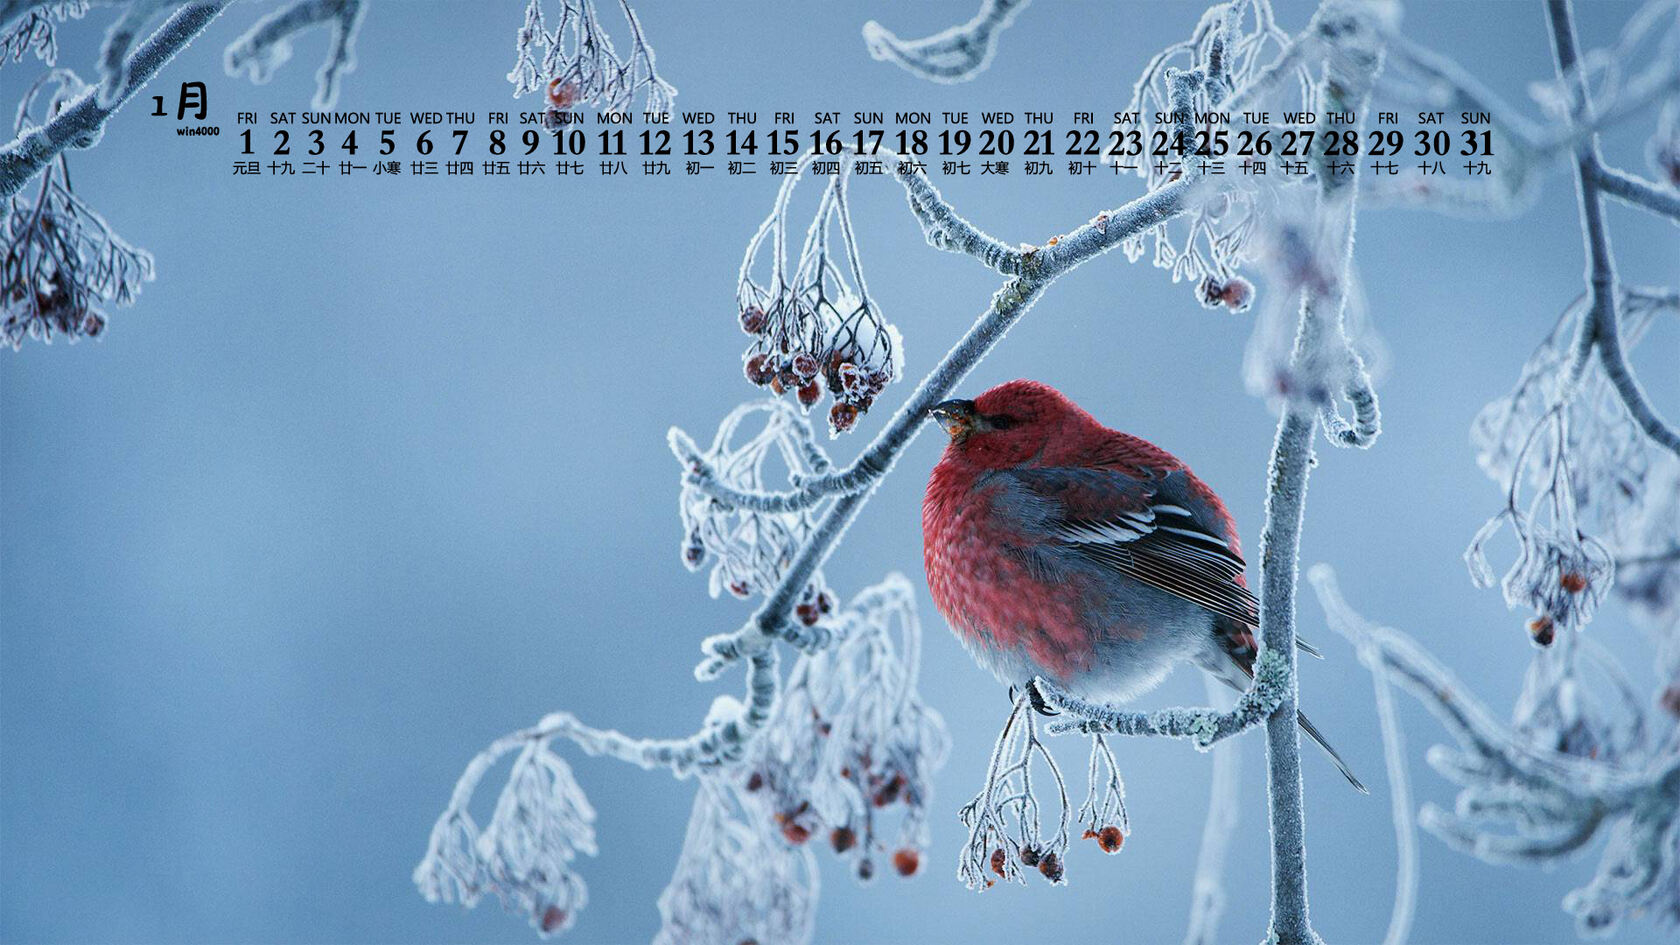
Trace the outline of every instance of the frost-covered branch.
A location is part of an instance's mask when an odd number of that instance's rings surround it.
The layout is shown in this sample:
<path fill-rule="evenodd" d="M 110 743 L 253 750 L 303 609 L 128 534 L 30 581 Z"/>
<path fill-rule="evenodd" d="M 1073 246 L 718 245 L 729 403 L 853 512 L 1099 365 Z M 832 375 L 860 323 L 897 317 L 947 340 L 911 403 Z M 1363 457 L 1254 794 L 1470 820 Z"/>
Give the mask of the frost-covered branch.
<path fill-rule="evenodd" d="M 1231 710 L 1221 711 L 1210 708 L 1170 708 L 1144 712 L 1125 711 L 1075 698 L 1048 681 L 1039 678 L 1037 685 L 1047 701 L 1067 712 L 1073 718 L 1049 724 L 1051 734 L 1076 733 L 1089 734 L 1106 733 L 1130 736 L 1160 736 L 1190 739 L 1198 749 L 1206 750 L 1221 740 L 1261 724 L 1273 715 L 1288 697 L 1291 688 L 1290 665 L 1277 653 L 1269 649 L 1261 653 L 1254 666 L 1254 681 Z"/>
<path fill-rule="evenodd" d="M 213 21 L 232 0 L 207 0 L 182 6 L 128 58 L 122 72 L 124 79 L 114 94 L 108 97 L 91 88 L 42 125 L 29 128 L 0 148 L 0 200 L 18 194 L 27 181 L 45 169 L 52 160 L 68 148 L 88 148 L 99 142 L 106 120 Z"/>
<path fill-rule="evenodd" d="M 293 54 L 292 40 L 297 34 L 324 23 L 331 31 L 329 50 L 317 74 L 317 89 L 310 107 L 323 110 L 332 108 L 338 98 L 342 76 L 355 69 L 355 40 L 366 10 L 361 0 L 296 0 L 290 4 L 263 17 L 225 50 L 224 69 L 232 77 L 246 72 L 254 83 L 266 83 Z"/>
<path fill-rule="evenodd" d="M 576 118 L 569 110 L 590 105 L 609 112 L 626 112 L 640 95 L 644 99 L 644 112 L 669 114 L 678 91 L 657 74 L 654 51 L 644 36 L 640 22 L 628 0 L 619 0 L 619 7 L 629 26 L 631 45 L 629 56 L 619 56 L 592 0 L 559 0 L 559 19 L 551 31 L 546 25 L 543 13 L 544 0 L 529 0 L 522 25 L 517 34 L 515 67 L 507 74 L 517 97 L 541 90 L 545 93 L 544 126 L 555 131 Z"/>
<path fill-rule="evenodd" d="M 1615 198 L 1631 206 L 1636 206 L 1666 217 L 1680 224 L 1680 192 L 1671 187 L 1664 187 L 1624 171 L 1599 164 L 1593 168 L 1595 182 L 1602 193 Z"/>
<path fill-rule="evenodd" d="M 1271 940 L 1286 943 L 1311 943 L 1319 940 L 1310 923 L 1306 890 L 1304 821 L 1297 712 L 1295 609 L 1300 536 L 1318 407 L 1295 397 L 1285 397 L 1269 464 L 1265 522 L 1260 539 L 1261 579 L 1259 634 L 1263 653 L 1276 653 L 1282 661 L 1288 691 L 1267 723 L 1269 821 L 1272 843 Z M 1347 162 L 1343 171 L 1321 154 L 1318 161 L 1317 245 L 1323 249 L 1327 279 L 1308 280 L 1301 290 L 1300 316 L 1290 363 L 1297 375 L 1321 358 L 1326 336 L 1334 330 L 1345 348 L 1345 333 L 1341 331 L 1353 245 L 1359 162 Z M 1324 71 L 1325 102 L 1339 118 L 1326 126 L 1334 131 L 1352 111 L 1355 122 L 1350 129 L 1358 135 L 1371 85 L 1382 66 L 1382 48 L 1371 23 L 1348 10 L 1324 7 L 1322 29 L 1345 40 L 1329 48 Z"/>
<path fill-rule="evenodd" d="M 64 20 L 84 16 L 88 6 L 86 0 L 3 0 L 0 4 L 0 68 L 8 62 L 20 62 L 26 53 L 32 53 L 47 66 L 55 66 L 57 57 L 56 25 Z"/>
<path fill-rule="evenodd" d="M 1576 174 L 1583 234 L 1587 246 L 1589 307 L 1578 351 L 1587 343 L 1595 346 L 1607 375 L 1637 424 L 1655 442 L 1680 457 L 1680 434 L 1657 415 L 1626 360 L 1620 337 L 1616 276 L 1600 191 L 1605 177 L 1596 132 L 1588 134 L 1576 151 Z M 1571 7 L 1568 0 L 1548 0 L 1547 9 L 1560 81 L 1574 77 L 1572 117 L 1580 124 L 1592 126 L 1596 109 L 1580 67 Z"/>
<path fill-rule="evenodd" d="M 1191 892 L 1191 906 L 1183 945 L 1214 945 L 1218 940 L 1219 925 L 1228 904 L 1224 877 L 1226 854 L 1237 825 L 1240 806 L 1241 756 L 1236 743 L 1218 743 L 1211 749 L 1212 763 L 1209 809 L 1203 830 Z M 1228 694 L 1212 676 L 1204 676 L 1210 705 L 1217 706 L 1221 700 L 1228 700 Z"/>
<path fill-rule="evenodd" d="M 892 62 L 920 78 L 947 84 L 963 82 L 974 78 L 988 67 L 995 52 L 999 35 L 1031 0 L 983 0 L 981 8 L 972 20 L 919 40 L 904 41 L 872 19 L 863 26 L 863 35 L 869 52 L 873 59 Z"/>
<path fill-rule="evenodd" d="M 1406 634 L 1361 619 L 1343 600 L 1328 569 L 1317 568 L 1311 578 L 1329 619 L 1338 631 L 1360 640 L 1373 672 L 1388 675 L 1425 705 L 1458 741 L 1457 751 L 1436 745 L 1427 756 L 1435 770 L 1463 786 L 1453 813 L 1426 804 L 1418 823 L 1457 849 L 1492 863 L 1550 863 L 1578 851 L 1604 833 L 1611 837 L 1593 881 L 1565 897 L 1564 908 L 1575 915 L 1582 934 L 1607 934 L 1624 917 L 1654 908 L 1672 910 L 1680 866 L 1680 753 L 1673 744 L 1651 755 L 1644 766 L 1627 766 L 1614 760 L 1585 758 L 1548 749 L 1495 722 L 1467 687 Z M 1496 829 L 1500 822 L 1512 824 L 1513 833 Z"/>

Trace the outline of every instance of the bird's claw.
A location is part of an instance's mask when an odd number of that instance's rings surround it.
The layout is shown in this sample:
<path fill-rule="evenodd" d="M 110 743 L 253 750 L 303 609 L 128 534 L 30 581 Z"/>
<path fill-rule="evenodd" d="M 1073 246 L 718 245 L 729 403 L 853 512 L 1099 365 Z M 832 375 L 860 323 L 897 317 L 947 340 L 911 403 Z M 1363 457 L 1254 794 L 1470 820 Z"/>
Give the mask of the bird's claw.
<path fill-rule="evenodd" d="M 1057 709 L 1046 699 L 1038 678 L 1035 677 L 1027 683 L 1027 695 L 1032 708 L 1038 713 L 1045 716 L 1055 716 L 1062 713 Z"/>

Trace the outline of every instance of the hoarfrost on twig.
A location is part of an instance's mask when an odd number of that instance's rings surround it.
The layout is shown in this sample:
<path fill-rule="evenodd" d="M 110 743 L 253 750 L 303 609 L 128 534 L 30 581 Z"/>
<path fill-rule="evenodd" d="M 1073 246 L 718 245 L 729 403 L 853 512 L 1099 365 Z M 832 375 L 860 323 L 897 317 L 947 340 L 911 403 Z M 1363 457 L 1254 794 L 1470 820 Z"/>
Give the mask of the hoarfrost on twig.
<path fill-rule="evenodd" d="M 317 74 L 317 89 L 310 107 L 317 109 L 331 109 L 337 100 L 343 75 L 355 70 L 355 40 L 366 10 L 362 0 L 296 0 L 291 4 L 264 16 L 225 50 L 224 68 L 231 77 L 246 71 L 254 83 L 265 83 L 293 54 L 291 42 L 295 35 L 319 24 L 327 24 L 331 31 L 329 51 Z"/>
<path fill-rule="evenodd" d="M 893 62 L 912 74 L 931 81 L 949 84 L 968 81 L 986 70 L 995 54 L 998 38 L 1030 0 L 983 0 L 981 8 L 973 19 L 922 39 L 905 41 L 873 20 L 864 23 L 863 34 L 870 55 L 876 60 Z"/>

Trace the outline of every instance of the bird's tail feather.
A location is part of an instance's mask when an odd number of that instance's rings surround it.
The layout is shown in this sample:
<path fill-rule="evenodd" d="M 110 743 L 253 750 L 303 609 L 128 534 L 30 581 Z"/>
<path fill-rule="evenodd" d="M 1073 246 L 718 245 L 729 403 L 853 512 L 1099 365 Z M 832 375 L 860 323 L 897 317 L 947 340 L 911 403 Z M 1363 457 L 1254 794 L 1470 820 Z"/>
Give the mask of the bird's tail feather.
<path fill-rule="evenodd" d="M 1299 726 L 1319 747 L 1323 749 L 1340 772 L 1354 788 L 1362 794 L 1369 794 L 1368 788 L 1355 776 L 1336 750 L 1330 745 L 1312 722 L 1302 713 L 1298 711 L 1297 716 Z"/>

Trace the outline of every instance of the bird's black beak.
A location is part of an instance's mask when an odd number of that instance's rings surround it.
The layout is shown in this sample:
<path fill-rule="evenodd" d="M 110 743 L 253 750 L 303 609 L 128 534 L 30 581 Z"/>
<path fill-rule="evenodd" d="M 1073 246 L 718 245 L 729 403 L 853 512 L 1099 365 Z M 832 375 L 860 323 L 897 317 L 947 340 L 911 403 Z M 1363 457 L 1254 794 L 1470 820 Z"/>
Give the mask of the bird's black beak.
<path fill-rule="evenodd" d="M 966 435 L 973 430 L 976 406 L 974 401 L 957 399 L 941 402 L 930 409 L 929 416 L 941 425 L 953 440 Z"/>

